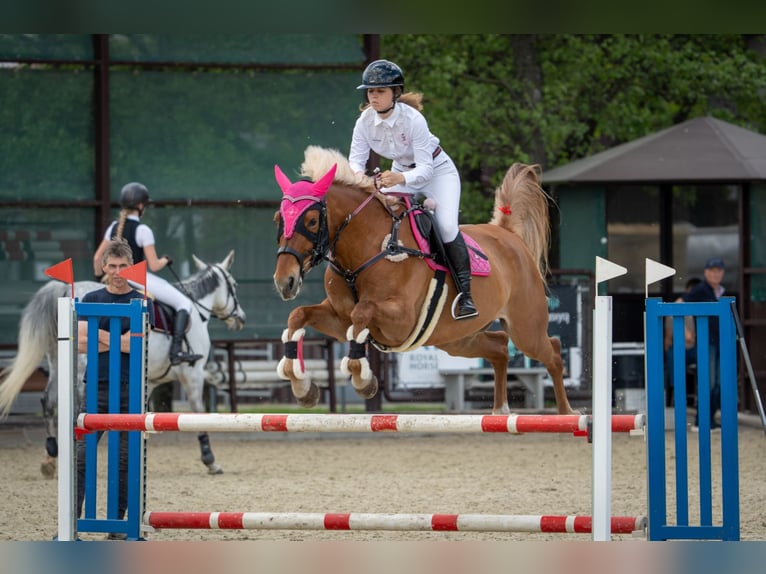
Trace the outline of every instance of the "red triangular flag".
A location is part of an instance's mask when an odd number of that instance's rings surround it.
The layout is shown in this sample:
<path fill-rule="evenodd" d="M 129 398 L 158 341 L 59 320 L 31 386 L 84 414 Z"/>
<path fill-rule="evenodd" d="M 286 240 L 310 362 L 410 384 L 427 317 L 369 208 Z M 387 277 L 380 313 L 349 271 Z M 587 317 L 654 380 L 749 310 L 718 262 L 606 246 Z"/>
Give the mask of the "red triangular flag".
<path fill-rule="evenodd" d="M 70 284 L 74 283 L 73 274 L 72 258 L 69 258 L 48 268 L 44 271 L 45 275 L 64 282 Z"/>
<path fill-rule="evenodd" d="M 72 258 L 69 258 L 48 268 L 44 271 L 45 275 L 71 285 L 72 287 L 72 298 L 74 298 L 74 284 Z"/>
<path fill-rule="evenodd" d="M 146 298 L 146 275 L 147 269 L 146 260 L 139 263 L 125 269 L 124 269 L 118 273 L 121 277 L 139 284 L 143 287 L 144 294 L 144 298 Z"/>

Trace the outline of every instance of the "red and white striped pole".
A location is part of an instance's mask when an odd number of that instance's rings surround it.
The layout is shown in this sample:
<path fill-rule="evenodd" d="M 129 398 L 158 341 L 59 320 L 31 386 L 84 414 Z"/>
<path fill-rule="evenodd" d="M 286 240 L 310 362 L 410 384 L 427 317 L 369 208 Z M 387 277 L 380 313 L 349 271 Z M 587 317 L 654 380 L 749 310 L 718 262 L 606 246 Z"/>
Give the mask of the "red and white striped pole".
<path fill-rule="evenodd" d="M 476 531 L 515 532 L 592 533 L 592 520 L 590 516 L 451 514 L 384 514 L 362 513 L 297 513 L 223 512 L 145 512 L 143 525 L 158 529 L 237 529 L 294 530 L 370 530 L 393 531 Z M 611 518 L 611 532 L 627 534 L 645 529 L 646 517 L 617 516 Z"/>
<path fill-rule="evenodd" d="M 463 433 L 566 433 L 583 434 L 587 432 L 590 421 L 590 415 L 461 415 L 439 414 L 434 415 L 414 414 L 324 414 L 302 413 L 291 414 L 167 413 L 148 413 L 144 414 L 80 414 L 77 421 L 78 428 L 87 431 L 117 430 L 122 431 L 158 431 L 213 432 L 217 431 L 242 432 L 389 432 L 412 433 L 426 432 Z M 612 432 L 643 432 L 646 417 L 642 413 L 636 415 L 612 415 Z"/>

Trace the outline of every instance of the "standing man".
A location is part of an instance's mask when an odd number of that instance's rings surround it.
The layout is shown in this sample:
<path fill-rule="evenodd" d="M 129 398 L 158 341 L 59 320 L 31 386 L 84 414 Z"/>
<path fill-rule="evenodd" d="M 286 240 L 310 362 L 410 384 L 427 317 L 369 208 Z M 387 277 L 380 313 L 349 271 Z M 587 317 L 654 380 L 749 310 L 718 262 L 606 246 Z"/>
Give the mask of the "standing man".
<path fill-rule="evenodd" d="M 665 363 L 665 373 L 666 407 L 671 407 L 674 405 L 673 354 L 673 325 L 672 318 L 668 317 L 665 322 L 664 337 Z M 684 320 L 685 356 L 687 377 L 692 368 L 696 372 L 696 339 L 695 326 L 693 317 L 686 316 Z M 703 281 L 697 277 L 691 277 L 686 284 L 684 294 L 688 294 L 698 285 Z M 679 296 L 674 302 L 684 302 L 683 296 Z"/>
<path fill-rule="evenodd" d="M 725 289 L 722 285 L 725 269 L 724 261 L 718 257 L 711 257 L 705 264 L 703 281 L 682 297 L 685 302 L 717 302 L 724 293 Z M 710 389 L 710 429 L 720 428 L 720 424 L 715 419 L 715 414 L 720 408 L 719 339 L 719 323 L 717 317 L 711 317 L 709 324 Z M 699 422 L 699 410 L 697 412 L 692 430 L 698 430 Z M 700 389 L 698 384 L 698 394 Z"/>
<path fill-rule="evenodd" d="M 118 274 L 133 264 L 132 253 L 129 244 L 123 239 L 110 240 L 105 246 L 102 255 L 102 268 L 106 284 L 104 288 L 88 293 L 82 298 L 82 302 L 99 303 L 118 303 L 129 304 L 132 299 L 142 299 L 143 295 L 131 287 L 126 279 Z M 98 413 L 109 413 L 109 353 L 110 337 L 108 316 L 99 319 L 98 342 Z M 121 359 L 120 372 L 120 412 L 127 412 L 129 396 L 129 377 L 130 323 L 128 318 L 123 318 L 121 322 L 120 355 Z M 119 460 L 118 519 L 124 519 L 128 501 L 128 434 L 122 431 L 119 435 Z M 81 516 L 84 499 L 85 479 L 85 440 L 80 440 L 76 446 L 77 474 L 77 514 Z M 83 353 L 87 352 L 88 335 L 88 323 L 86 318 L 78 322 L 78 352 Z M 128 538 L 124 533 L 111 533 L 106 538 L 110 540 L 120 540 Z M 149 318 L 153 317 L 152 304 L 149 300 Z M 100 441 L 104 431 L 98 431 L 96 440 Z"/>

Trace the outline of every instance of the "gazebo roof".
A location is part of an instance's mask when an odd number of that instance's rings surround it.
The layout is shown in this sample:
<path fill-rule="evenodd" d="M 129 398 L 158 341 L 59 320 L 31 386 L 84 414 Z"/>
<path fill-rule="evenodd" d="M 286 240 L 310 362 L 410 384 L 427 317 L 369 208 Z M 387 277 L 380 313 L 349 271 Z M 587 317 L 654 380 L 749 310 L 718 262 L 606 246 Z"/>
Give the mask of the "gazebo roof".
<path fill-rule="evenodd" d="M 766 180 L 766 136 L 711 117 L 707 116 L 693 119 L 543 173 L 543 183 L 550 184 L 598 182 L 631 183 L 733 182 Z"/>

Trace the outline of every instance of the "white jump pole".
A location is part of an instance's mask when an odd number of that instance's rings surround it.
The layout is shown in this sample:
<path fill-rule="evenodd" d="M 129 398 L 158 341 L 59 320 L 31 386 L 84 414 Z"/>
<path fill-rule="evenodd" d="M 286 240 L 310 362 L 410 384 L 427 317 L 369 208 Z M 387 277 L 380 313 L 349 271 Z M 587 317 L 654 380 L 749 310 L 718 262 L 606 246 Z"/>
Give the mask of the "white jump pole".
<path fill-rule="evenodd" d="M 58 485 L 59 494 L 58 503 L 58 541 L 74 541 L 76 536 L 74 461 L 74 387 L 76 355 L 74 344 L 74 322 L 73 299 L 66 297 L 58 298 L 58 321 L 58 422 L 59 456 Z"/>
<path fill-rule="evenodd" d="M 599 296 L 596 293 L 593 322 L 593 389 L 592 393 L 593 413 L 593 477 L 592 500 L 592 540 L 597 541 L 609 541 L 611 537 L 611 453 L 612 439 L 611 435 L 612 399 L 612 298 L 608 296 Z M 600 283 L 627 273 L 627 269 L 597 256 L 596 261 L 596 292 Z"/>

